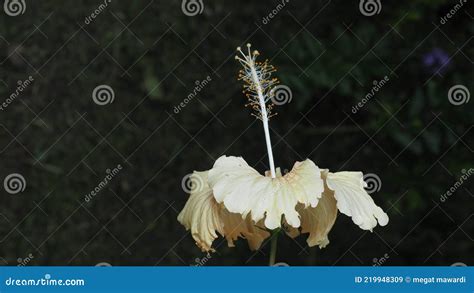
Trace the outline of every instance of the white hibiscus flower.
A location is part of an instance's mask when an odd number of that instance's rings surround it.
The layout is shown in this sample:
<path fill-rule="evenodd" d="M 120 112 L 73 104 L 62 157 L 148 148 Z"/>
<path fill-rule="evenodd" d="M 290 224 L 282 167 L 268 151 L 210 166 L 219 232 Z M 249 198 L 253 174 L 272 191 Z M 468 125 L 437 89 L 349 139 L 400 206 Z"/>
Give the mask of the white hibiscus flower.
<path fill-rule="evenodd" d="M 321 169 L 310 159 L 295 163 L 291 171 L 282 176 L 279 168 L 275 169 L 269 131 L 268 122 L 272 110 L 271 97 L 271 90 L 278 81 L 270 76 L 275 69 L 266 62 L 257 62 L 258 51 L 251 52 L 248 44 L 248 52 L 244 53 L 238 48 L 240 55 L 235 58 L 244 66 L 240 73 L 240 78 L 245 82 L 244 90 L 249 100 L 249 104 L 256 112 L 255 116 L 262 121 L 267 147 L 270 169 L 264 176 L 253 168 L 241 157 L 223 156 L 217 159 L 212 169 L 202 172 L 194 172 L 191 178 L 202 184 L 193 187 L 188 201 L 178 217 L 178 221 L 188 229 L 199 247 L 204 251 L 213 251 L 212 244 L 219 234 L 226 238 L 229 246 L 233 246 L 236 239 L 240 237 L 248 240 L 251 249 L 259 249 L 263 241 L 271 235 L 271 231 L 285 230 L 290 237 L 295 237 L 301 233 L 308 233 L 307 244 L 311 246 L 325 247 L 329 242 L 328 235 L 334 224 L 339 211 L 352 218 L 352 221 L 362 229 L 371 231 L 378 224 L 384 227 L 388 222 L 388 216 L 373 200 L 366 191 L 362 172 L 331 172 L 326 169 Z"/>

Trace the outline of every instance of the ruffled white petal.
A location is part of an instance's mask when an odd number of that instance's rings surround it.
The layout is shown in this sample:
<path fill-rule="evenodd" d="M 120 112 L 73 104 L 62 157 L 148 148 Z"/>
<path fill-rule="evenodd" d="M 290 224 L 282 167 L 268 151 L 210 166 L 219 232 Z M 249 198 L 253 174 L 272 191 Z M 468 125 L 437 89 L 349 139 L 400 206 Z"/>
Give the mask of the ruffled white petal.
<path fill-rule="evenodd" d="M 261 223 L 255 224 L 251 221 L 248 216 L 244 221 L 240 214 L 231 213 L 227 211 L 224 207 L 220 207 L 222 208 L 221 217 L 223 224 L 223 229 L 222 233 L 219 231 L 220 234 L 226 236 L 228 247 L 234 247 L 234 241 L 241 237 L 247 239 L 250 250 L 258 250 L 265 239 L 269 237 L 270 233 L 263 228 Z"/>
<path fill-rule="evenodd" d="M 284 176 L 276 178 L 265 177 L 252 168 L 240 157 L 231 157 L 221 156 L 209 172 L 208 179 L 216 201 L 223 204 L 230 212 L 241 214 L 245 219 L 249 214 L 254 223 L 264 219 L 264 225 L 269 229 L 275 229 L 281 226 L 282 215 L 291 227 L 300 227 L 299 215 L 296 210 L 296 205 L 300 203 L 307 207 L 316 207 L 323 191 L 324 187 L 319 168 L 311 161 L 297 162 L 289 173 Z"/>
<path fill-rule="evenodd" d="M 333 192 L 324 192 L 316 208 L 305 208 L 298 210 L 301 216 L 301 233 L 310 233 L 307 239 L 307 243 L 310 247 L 318 245 L 321 248 L 326 247 L 329 242 L 328 235 L 334 224 L 337 217 L 337 210 L 336 201 L 332 193 Z"/>
<path fill-rule="evenodd" d="M 338 210 L 336 205 L 336 201 L 334 197 L 334 192 L 325 185 L 325 188 L 321 198 L 315 208 L 311 207 L 306 208 L 302 205 L 297 205 L 297 210 L 301 217 L 301 234 L 308 233 L 307 244 L 311 247 L 318 245 L 321 248 L 326 247 L 329 243 L 328 235 L 336 220 Z M 286 233 L 293 238 L 297 237 L 300 233 L 300 229 L 287 227 Z"/>
<path fill-rule="evenodd" d="M 258 249 L 265 238 L 267 238 L 270 234 L 264 230 L 257 227 L 248 219 L 243 220 L 241 215 L 228 212 L 223 206 L 216 202 L 213 196 L 212 191 L 208 183 L 208 171 L 203 172 L 194 172 L 190 179 L 193 185 L 190 196 L 184 208 L 178 216 L 178 221 L 185 226 L 187 230 L 191 230 L 192 236 L 195 240 L 197 245 L 204 251 L 213 251 L 212 244 L 214 240 L 218 237 L 217 232 L 226 238 L 229 246 L 234 246 L 234 242 L 239 236 L 247 239 L 251 249 Z"/>
<path fill-rule="evenodd" d="M 337 202 L 337 206 L 340 212 L 348 216 L 352 217 L 353 222 L 359 226 L 362 229 L 371 231 L 378 224 L 385 227 L 389 220 L 387 215 L 381 208 L 376 205 L 373 200 L 364 188 L 367 184 L 364 182 L 362 172 L 335 172 L 337 173 L 326 172 L 322 173 L 325 178 L 328 188 L 334 191 L 334 196 Z"/>

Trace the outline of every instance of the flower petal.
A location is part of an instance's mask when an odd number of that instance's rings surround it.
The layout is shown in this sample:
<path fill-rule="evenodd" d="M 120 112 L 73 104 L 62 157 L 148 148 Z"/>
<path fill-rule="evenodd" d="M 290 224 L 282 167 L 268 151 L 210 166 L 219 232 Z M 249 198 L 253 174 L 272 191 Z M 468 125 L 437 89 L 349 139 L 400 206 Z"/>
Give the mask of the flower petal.
<path fill-rule="evenodd" d="M 218 236 L 216 231 L 223 231 L 223 225 L 220 216 L 220 208 L 218 203 L 213 200 L 212 192 L 207 182 L 207 172 L 194 172 L 190 178 L 192 185 L 190 196 L 183 209 L 178 216 L 178 220 L 187 230 L 191 230 L 192 236 L 195 240 L 197 245 L 204 251 L 214 250 L 211 247 L 213 242 Z"/>
<path fill-rule="evenodd" d="M 310 233 L 307 239 L 307 243 L 310 247 L 318 245 L 321 248 L 326 247 L 329 242 L 328 235 L 334 224 L 337 217 L 337 210 L 336 201 L 332 192 L 324 192 L 316 208 L 308 208 L 300 210 L 301 220 L 302 224 L 301 229 L 301 233 Z"/>
<path fill-rule="evenodd" d="M 225 237 L 230 247 L 234 247 L 234 242 L 239 237 L 247 238 L 250 248 L 255 250 L 259 248 L 264 239 L 268 237 L 270 234 L 254 225 L 249 218 L 243 220 L 241 214 L 230 213 L 220 204 L 215 200 L 208 182 L 208 171 L 203 172 L 194 172 L 190 178 L 192 186 L 190 197 L 178 217 L 178 221 L 185 226 L 187 230 L 191 230 L 192 236 L 195 240 L 197 245 L 204 251 L 213 251 L 212 243 L 218 236 L 216 232 Z"/>
<path fill-rule="evenodd" d="M 316 207 L 324 188 L 319 169 L 312 161 L 296 162 L 292 170 L 284 176 L 276 178 L 265 177 L 252 168 L 240 157 L 229 157 L 223 156 L 218 159 L 209 173 L 209 183 L 212 188 L 216 201 L 223 204 L 230 212 L 241 214 L 244 219 L 250 214 L 252 221 L 257 222 L 265 218 L 264 225 L 270 229 L 275 229 L 281 226 L 282 215 L 290 226 L 295 227 L 301 226 L 299 216 L 295 208 L 299 202 L 307 206 Z"/>
<path fill-rule="evenodd" d="M 301 217 L 301 233 L 310 233 L 307 239 L 307 243 L 310 247 L 318 245 L 321 249 L 325 247 L 329 244 L 328 234 L 332 228 L 337 217 L 337 210 L 336 201 L 334 197 L 334 192 L 326 186 L 319 203 L 315 208 L 311 207 L 306 208 L 301 204 L 296 207 Z M 299 229 L 291 228 L 286 231 L 288 235 L 293 238 L 297 237 L 300 233 Z"/>
<path fill-rule="evenodd" d="M 353 222 L 359 226 L 362 229 L 371 231 L 376 226 L 378 221 L 379 225 L 384 226 L 388 223 L 389 220 L 387 215 L 381 208 L 376 205 L 373 200 L 364 188 L 366 185 L 364 181 L 362 172 L 337 172 L 335 173 L 327 172 L 326 179 L 327 186 L 334 191 L 334 196 L 337 202 L 337 206 L 340 212 L 348 216 L 352 217 Z M 325 177 L 323 173 L 323 178 Z"/>
<path fill-rule="evenodd" d="M 269 237 L 270 233 L 263 229 L 261 223 L 255 225 L 249 217 L 243 220 L 241 214 L 232 213 L 228 212 L 223 206 L 222 208 L 222 220 L 224 224 L 222 233 L 226 237 L 229 247 L 234 247 L 234 241 L 241 237 L 247 239 L 250 250 L 258 250 L 265 239 Z"/>

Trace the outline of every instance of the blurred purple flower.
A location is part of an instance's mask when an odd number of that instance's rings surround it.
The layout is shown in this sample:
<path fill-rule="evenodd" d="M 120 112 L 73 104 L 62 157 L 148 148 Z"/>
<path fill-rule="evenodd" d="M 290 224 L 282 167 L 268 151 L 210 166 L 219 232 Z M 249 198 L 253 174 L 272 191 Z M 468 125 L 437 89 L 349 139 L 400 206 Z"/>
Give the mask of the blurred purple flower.
<path fill-rule="evenodd" d="M 446 69 L 450 62 L 450 58 L 448 54 L 443 50 L 439 48 L 434 48 L 429 52 L 423 55 L 423 64 L 425 68 L 433 74 L 437 74 L 436 73 L 440 74 Z"/>

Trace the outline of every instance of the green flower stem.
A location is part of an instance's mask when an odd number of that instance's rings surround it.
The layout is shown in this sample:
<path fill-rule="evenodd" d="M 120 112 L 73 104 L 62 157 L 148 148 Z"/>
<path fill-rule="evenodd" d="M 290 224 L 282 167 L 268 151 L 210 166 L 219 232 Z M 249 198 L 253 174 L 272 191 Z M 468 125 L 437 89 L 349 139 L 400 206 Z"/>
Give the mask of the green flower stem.
<path fill-rule="evenodd" d="M 279 228 L 272 231 L 271 240 L 271 248 L 269 262 L 269 266 L 273 266 L 275 264 L 277 248 L 278 237 L 279 235 L 280 230 Z"/>

